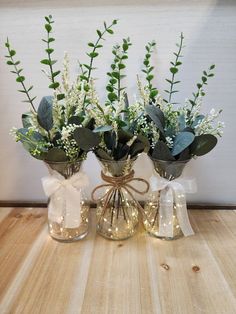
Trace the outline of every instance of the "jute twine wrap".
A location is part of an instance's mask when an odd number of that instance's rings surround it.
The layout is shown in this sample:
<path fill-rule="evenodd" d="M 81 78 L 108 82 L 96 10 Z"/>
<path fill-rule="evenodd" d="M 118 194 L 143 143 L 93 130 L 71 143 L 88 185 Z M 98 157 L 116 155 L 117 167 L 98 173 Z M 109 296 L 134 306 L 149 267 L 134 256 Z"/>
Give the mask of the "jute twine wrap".
<path fill-rule="evenodd" d="M 113 192 L 123 189 L 129 194 L 133 201 L 137 204 L 138 208 L 142 211 L 142 208 L 138 201 L 134 198 L 133 192 L 140 194 L 138 195 L 143 195 L 148 192 L 149 188 L 149 183 L 144 179 L 137 177 L 136 179 L 134 176 L 134 170 L 132 170 L 129 174 L 122 176 L 116 177 L 108 176 L 103 173 L 103 171 L 101 171 L 101 176 L 103 180 L 108 183 L 97 186 L 92 192 L 91 196 L 93 201 L 96 202 L 100 201 L 101 199 L 105 199 L 104 206 L 103 205 L 104 211 L 105 211 L 109 203 L 110 198 Z M 130 183 L 135 181 L 145 183 L 146 186 L 144 190 L 137 189 L 133 187 Z M 99 190 L 105 187 L 109 188 L 109 189 L 102 197 L 98 198 L 95 197 L 95 193 Z"/>

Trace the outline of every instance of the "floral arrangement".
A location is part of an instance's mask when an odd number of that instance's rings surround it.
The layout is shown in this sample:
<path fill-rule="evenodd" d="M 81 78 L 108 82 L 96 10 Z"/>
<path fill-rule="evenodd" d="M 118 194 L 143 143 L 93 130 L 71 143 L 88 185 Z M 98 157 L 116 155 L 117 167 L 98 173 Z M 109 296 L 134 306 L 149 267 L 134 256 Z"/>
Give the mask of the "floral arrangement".
<path fill-rule="evenodd" d="M 57 61 L 53 59 L 53 52 L 52 43 L 56 40 L 52 35 L 54 21 L 51 15 L 45 17 L 46 24 L 44 25 L 46 32 L 46 38 L 42 40 L 46 45 L 45 51 L 47 55 L 46 59 L 41 60 L 41 64 L 48 66 L 49 71 L 43 70 L 50 82 L 49 89 L 53 90 L 53 96 L 46 96 L 42 98 L 37 109 L 34 104 L 36 97 L 31 96 L 33 86 L 27 87 L 25 83 L 25 78 L 23 75 L 23 70 L 20 66 L 20 61 L 15 60 L 16 52 L 12 47 L 8 39 L 5 45 L 8 51 L 7 60 L 7 64 L 13 68 L 11 72 L 16 75 L 16 81 L 23 87 L 18 91 L 26 95 L 26 101 L 30 106 L 30 111 L 22 115 L 22 120 L 23 128 L 15 129 L 12 130 L 16 140 L 21 142 L 26 150 L 35 158 L 50 161 L 66 161 L 73 162 L 77 160 L 82 159 L 86 156 L 87 152 L 93 149 L 99 144 L 100 140 L 99 134 L 93 132 L 95 121 L 88 113 L 87 109 L 91 104 L 94 98 L 95 91 L 91 72 L 95 69 L 94 64 L 94 59 L 98 57 L 99 53 L 98 51 L 103 47 L 101 43 L 106 34 L 113 34 L 113 28 L 117 23 L 116 19 L 108 27 L 105 22 L 102 30 L 97 30 L 97 41 L 87 43 L 90 50 L 87 54 L 89 58 L 89 62 L 83 64 L 79 63 L 80 72 L 74 83 L 70 84 L 69 71 L 69 62 L 68 55 L 65 54 L 62 71 L 58 70 L 54 68 Z M 57 80 L 61 74 L 61 83 Z"/>
<path fill-rule="evenodd" d="M 108 79 L 108 83 L 106 87 L 107 95 L 107 99 L 104 105 L 100 104 L 98 98 L 93 102 L 93 106 L 89 111 L 89 115 L 94 118 L 96 128 L 95 128 L 94 132 L 99 132 L 101 137 L 101 142 L 95 150 L 95 154 L 100 158 L 106 160 L 125 160 L 129 158 L 133 159 L 140 153 L 144 151 L 148 151 L 150 147 L 148 139 L 144 136 L 136 132 L 136 109 L 132 106 L 130 106 L 126 91 L 126 87 L 122 85 L 125 75 L 124 71 L 126 67 L 125 62 L 128 58 L 128 50 L 131 45 L 130 39 L 129 38 L 123 39 L 122 44 L 118 44 L 113 47 L 112 52 L 114 56 L 114 60 L 111 66 L 111 71 L 107 73 Z"/>
<path fill-rule="evenodd" d="M 175 58 L 171 63 L 170 72 L 172 77 L 166 80 L 169 85 L 169 89 L 165 90 L 167 97 L 162 97 L 157 88 L 153 86 L 154 68 L 151 64 L 151 57 L 156 45 L 154 41 L 148 43 L 145 47 L 146 51 L 142 71 L 145 75 L 146 83 L 144 87 L 138 76 L 138 87 L 140 99 L 130 104 L 123 81 L 125 76 L 126 62 L 131 43 L 129 38 L 123 39 L 122 43 L 114 46 L 112 52 L 114 59 L 108 72 L 107 97 L 105 104 L 101 104 L 95 88 L 92 73 L 94 69 L 94 60 L 99 54 L 99 49 L 103 47 L 101 43 L 106 34 L 113 34 L 113 26 L 117 24 L 116 19 L 108 27 L 105 21 L 103 30 L 97 30 L 97 41 L 87 43 L 91 50 L 87 54 L 90 59 L 88 63 L 79 64 L 80 73 L 74 83 L 70 84 L 68 55 L 65 53 L 62 71 L 54 69 L 56 62 L 53 58 L 53 52 L 52 43 L 56 40 L 52 36 L 53 24 L 54 22 L 51 15 L 45 17 L 45 28 L 47 37 L 43 41 L 46 45 L 46 59 L 41 60 L 41 64 L 48 66 L 49 71 L 43 70 L 50 82 L 49 89 L 53 89 L 53 96 L 44 96 L 36 111 L 35 104 L 35 97 L 31 96 L 33 86 L 27 87 L 22 73 L 23 69 L 19 67 L 20 61 L 15 60 L 16 51 L 12 48 L 8 39 L 5 45 L 8 51 L 7 64 L 13 67 L 13 73 L 17 76 L 16 81 L 23 87 L 19 91 L 25 94 L 27 103 L 31 106 L 30 111 L 22 115 L 23 128 L 13 130 L 16 140 L 21 142 L 31 155 L 38 159 L 53 161 L 75 161 L 84 158 L 89 150 L 93 150 L 99 158 L 107 160 L 123 160 L 136 158 L 141 152 L 148 152 L 151 158 L 170 161 L 179 160 L 187 160 L 195 156 L 204 155 L 214 148 L 217 143 L 217 137 L 222 135 L 223 122 L 215 122 L 221 112 L 213 109 L 206 115 L 202 114 L 202 101 L 205 94 L 204 88 L 210 78 L 214 76 L 215 65 L 211 65 L 207 71 L 203 71 L 201 80 L 197 85 L 197 90 L 191 99 L 187 99 L 184 105 L 180 105 L 172 101 L 174 94 L 178 92 L 176 88 L 180 82 L 176 77 L 181 63 L 184 36 L 180 35 L 180 41 L 177 45 L 178 51 L 174 53 Z M 61 83 L 57 79 L 61 74 Z"/>
<path fill-rule="evenodd" d="M 140 96 L 140 100 L 136 105 L 143 114 L 143 119 L 137 119 L 137 130 L 147 137 L 151 144 L 149 155 L 154 159 L 169 161 L 182 160 L 188 160 L 196 156 L 201 156 L 211 151 L 217 143 L 217 137 L 221 137 L 223 133 L 224 122 L 216 121 L 222 110 L 217 111 L 213 109 L 205 115 L 202 114 L 202 102 L 205 95 L 204 86 L 208 84 L 208 79 L 214 76 L 213 71 L 216 65 L 211 65 L 207 71 L 203 71 L 201 80 L 197 85 L 197 91 L 192 94 L 192 98 L 186 99 L 185 104 L 182 106 L 172 101 L 172 96 L 179 91 L 175 87 L 181 82 L 175 78 L 182 63 L 181 63 L 184 36 L 181 34 L 179 43 L 177 43 L 178 51 L 174 52 L 175 60 L 171 62 L 170 72 L 172 77 L 166 80 L 169 85 L 169 89 L 165 90 L 168 97 L 164 99 L 159 92 L 152 84 L 154 77 L 153 72 L 154 68 L 150 63 L 151 54 L 155 46 L 155 42 L 148 43 L 146 47 L 146 54 L 143 62 L 144 66 L 143 72 L 145 73 L 147 84 L 143 86 L 138 78 L 138 84 Z"/>

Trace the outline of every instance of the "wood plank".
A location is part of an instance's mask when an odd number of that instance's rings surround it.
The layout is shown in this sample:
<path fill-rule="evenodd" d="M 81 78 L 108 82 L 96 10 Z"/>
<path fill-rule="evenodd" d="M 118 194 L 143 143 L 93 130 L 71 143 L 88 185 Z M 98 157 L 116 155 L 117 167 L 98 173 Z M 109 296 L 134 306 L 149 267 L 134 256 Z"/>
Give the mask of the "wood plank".
<path fill-rule="evenodd" d="M 12 208 L 10 207 L 4 207 L 0 208 L 0 223 L 12 210 Z"/>
<path fill-rule="evenodd" d="M 233 212 L 228 218 L 228 211 L 222 211 L 219 215 L 218 211 L 206 211 L 199 213 L 191 212 L 198 226 L 199 230 L 204 238 L 222 273 L 226 280 L 235 298 L 236 296 L 236 265 L 235 261 L 236 241 L 235 233 L 236 221 L 236 216 Z M 229 223 L 229 218 L 233 219 L 234 223 Z"/>
<path fill-rule="evenodd" d="M 46 314 L 51 313 L 88 314 L 92 313 L 113 314 L 197 314 L 201 313 L 214 314 L 236 314 L 236 268 L 234 260 L 236 241 L 235 235 L 236 213 L 232 211 L 190 210 L 190 219 L 196 234 L 190 237 L 172 241 L 164 241 L 151 237 L 140 228 L 139 232 L 132 238 L 125 241 L 109 241 L 95 234 L 95 216 L 93 212 L 89 236 L 85 240 L 72 243 L 59 243 L 50 238 L 46 230 L 46 222 L 45 209 L 39 210 L 14 209 L 0 222 L 0 242 L 1 248 L 0 273 L 2 292 L 0 306 L 0 313 Z"/>
<path fill-rule="evenodd" d="M 86 274 L 88 270 L 90 262 L 90 258 L 91 246 L 93 246 L 93 239 L 95 232 L 91 232 L 89 236 L 85 240 L 72 243 L 61 243 L 51 239 L 47 234 L 44 238 L 44 243 L 32 270 L 28 272 L 26 279 L 21 286 L 20 290 L 11 307 L 10 308 L 10 313 L 42 313 L 46 314 L 57 313 L 57 314 L 69 312 L 74 313 L 79 313 L 79 304 L 76 311 L 72 311 L 74 308 L 75 298 L 83 301 L 83 286 L 87 281 Z"/>
<path fill-rule="evenodd" d="M 20 208 L 12 210 L 0 223 L 0 294 L 0 300 L 8 287 L 16 275 L 21 265 L 26 257 L 32 246 L 35 240 L 42 229 L 46 222 L 47 216 L 47 212 L 43 209 L 36 209 L 32 210 Z"/>

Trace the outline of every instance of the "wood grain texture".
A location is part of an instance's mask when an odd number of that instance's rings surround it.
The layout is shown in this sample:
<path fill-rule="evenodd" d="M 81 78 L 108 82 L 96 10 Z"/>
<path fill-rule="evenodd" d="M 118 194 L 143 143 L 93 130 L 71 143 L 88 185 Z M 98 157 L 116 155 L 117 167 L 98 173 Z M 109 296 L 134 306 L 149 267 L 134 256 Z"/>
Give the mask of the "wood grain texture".
<path fill-rule="evenodd" d="M 236 314 L 236 265 L 235 261 L 236 237 L 236 212 L 227 210 L 216 211 L 202 210 L 190 211 L 190 219 L 196 233 L 194 236 L 169 242 L 150 237 L 144 232 L 141 226 L 138 234 L 129 240 L 115 242 L 106 240 L 95 233 L 95 216 L 93 212 L 89 236 L 82 241 L 68 244 L 59 243 L 51 239 L 47 232 L 45 209 L 36 208 L 32 209 L 11 209 L 1 208 L 0 216 L 0 313 L 45 314 L 49 313 L 90 314 L 124 314 L 197 314 L 201 313 L 214 314 Z"/>

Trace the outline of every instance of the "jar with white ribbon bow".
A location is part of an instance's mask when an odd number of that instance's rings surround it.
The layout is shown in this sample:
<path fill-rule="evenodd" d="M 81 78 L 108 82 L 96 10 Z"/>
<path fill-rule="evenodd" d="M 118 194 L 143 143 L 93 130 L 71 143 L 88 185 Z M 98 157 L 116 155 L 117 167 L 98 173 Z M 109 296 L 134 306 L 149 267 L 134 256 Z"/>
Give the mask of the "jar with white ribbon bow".
<path fill-rule="evenodd" d="M 151 191 L 145 204 L 144 209 L 144 226 L 146 230 L 150 235 L 163 239 L 170 240 L 179 238 L 183 236 L 189 236 L 194 234 L 188 216 L 185 193 L 192 193 L 196 192 L 196 184 L 194 179 L 189 179 L 180 177 L 188 161 L 166 161 L 153 159 L 151 158 L 155 171 L 150 179 L 150 187 Z"/>
<path fill-rule="evenodd" d="M 87 201 L 83 190 L 88 184 L 88 178 L 86 174 L 80 170 L 82 161 L 78 161 L 76 162 L 45 162 L 49 171 L 49 176 L 42 178 L 42 183 L 45 194 L 49 197 L 48 210 L 48 219 L 49 233 L 51 237 L 59 241 L 66 242 L 70 242 L 82 239 L 88 234 L 89 214 L 89 204 Z"/>

